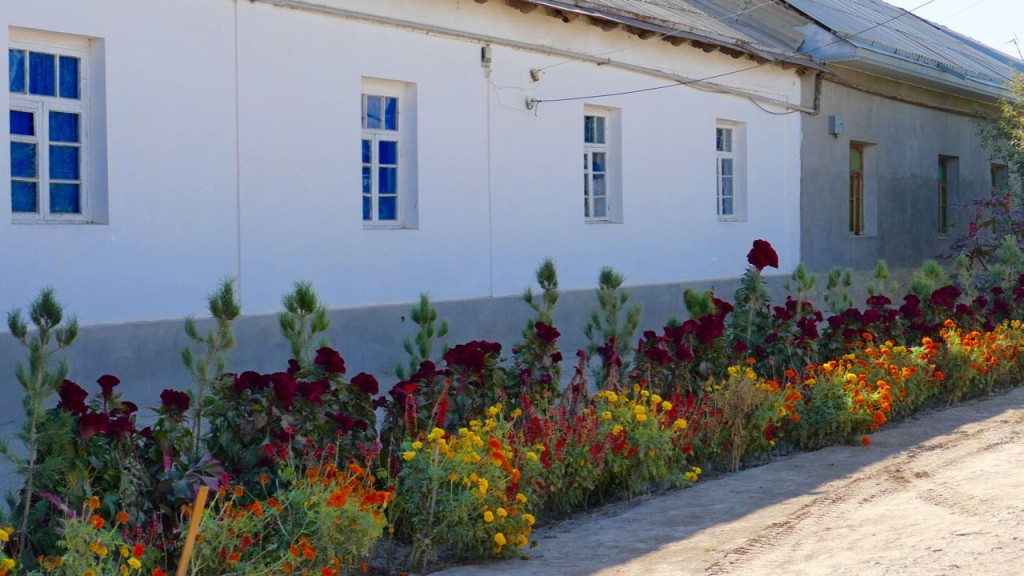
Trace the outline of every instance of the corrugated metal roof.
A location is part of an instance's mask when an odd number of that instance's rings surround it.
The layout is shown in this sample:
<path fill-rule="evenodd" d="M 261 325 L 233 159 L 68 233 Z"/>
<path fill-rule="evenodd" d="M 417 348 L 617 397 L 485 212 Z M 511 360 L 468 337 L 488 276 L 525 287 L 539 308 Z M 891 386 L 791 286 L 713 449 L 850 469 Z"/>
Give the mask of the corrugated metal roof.
<path fill-rule="evenodd" d="M 988 83 L 1001 85 L 1012 79 L 1014 68 L 1008 64 L 979 49 L 976 43 L 965 42 L 964 37 L 897 7 L 892 6 L 880 0 L 783 0 L 788 4 L 799 10 L 839 36 L 866 50 Z M 821 60 L 828 60 L 830 51 L 824 46 L 811 55 Z"/>

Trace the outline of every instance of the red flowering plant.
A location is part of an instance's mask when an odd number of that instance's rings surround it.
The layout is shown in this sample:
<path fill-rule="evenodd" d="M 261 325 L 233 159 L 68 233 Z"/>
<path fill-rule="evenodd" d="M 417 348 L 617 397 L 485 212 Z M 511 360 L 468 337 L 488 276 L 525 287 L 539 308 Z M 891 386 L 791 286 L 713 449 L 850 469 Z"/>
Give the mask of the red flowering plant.
<path fill-rule="evenodd" d="M 343 456 L 354 456 L 376 440 L 375 396 L 379 391 L 378 381 L 371 375 L 362 373 L 347 381 L 344 376 L 346 370 L 345 361 L 335 349 L 322 347 L 316 351 L 313 362 L 305 367 L 292 360 L 287 371 L 265 374 L 249 371 L 227 377 L 214 385 L 206 411 L 210 429 L 205 443 L 212 457 L 222 462 L 229 474 L 244 486 L 252 486 L 262 474 L 273 474 L 276 468 L 266 449 L 271 446 L 275 454 L 303 449 L 307 441 L 336 442 Z"/>
<path fill-rule="evenodd" d="M 509 400 L 506 388 L 506 375 L 500 365 L 501 344 L 487 341 L 471 341 L 466 343 L 456 345 L 446 351 L 444 355 L 447 376 L 450 383 L 445 397 L 448 407 L 446 414 L 451 426 L 456 427 L 467 424 L 470 418 L 480 417 L 489 406 Z"/>
<path fill-rule="evenodd" d="M 553 315 L 559 296 L 557 272 L 551 258 L 545 260 L 536 272 L 536 279 L 542 291 L 538 298 L 529 287 L 522 297 L 534 312 L 523 331 L 521 340 L 513 346 L 513 365 L 508 379 L 510 384 L 514 384 L 518 387 L 510 391 L 510 396 L 515 397 L 522 395 L 528 396 L 535 409 L 540 409 L 555 402 L 561 393 L 561 364 L 563 356 L 556 343 L 561 334 L 555 326 Z"/>

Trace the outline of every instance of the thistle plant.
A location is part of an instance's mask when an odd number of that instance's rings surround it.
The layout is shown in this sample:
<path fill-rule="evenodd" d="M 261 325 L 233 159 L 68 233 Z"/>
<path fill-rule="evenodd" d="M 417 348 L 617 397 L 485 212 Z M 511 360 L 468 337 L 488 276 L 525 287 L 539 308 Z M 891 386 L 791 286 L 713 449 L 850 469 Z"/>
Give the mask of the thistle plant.
<path fill-rule="evenodd" d="M 198 345 L 205 346 L 205 350 L 197 355 L 188 346 L 182 350 L 182 359 L 196 385 L 192 400 L 192 441 L 191 452 L 193 460 L 198 460 L 200 449 L 204 398 L 212 385 L 224 376 L 226 357 L 235 344 L 231 326 L 240 313 L 240 305 L 234 293 L 233 279 L 227 279 L 221 282 L 220 288 L 208 297 L 208 309 L 216 324 L 204 334 L 200 334 L 193 317 L 189 316 L 185 320 L 184 327 L 186 335 Z"/>
<path fill-rule="evenodd" d="M 330 345 L 323 334 L 330 326 L 326 307 L 318 298 L 311 284 L 307 282 L 297 282 L 292 291 L 282 299 L 286 311 L 278 315 L 281 333 L 289 341 L 292 358 L 305 366 L 309 366 L 313 360 L 313 350 Z"/>
<path fill-rule="evenodd" d="M 601 364 L 592 372 L 596 383 L 609 383 L 613 389 L 622 381 L 622 367 L 627 365 L 631 351 L 631 342 L 639 326 L 643 306 L 639 304 L 627 306 L 630 297 L 628 291 L 621 289 L 625 278 L 608 265 L 601 270 L 599 277 L 599 286 L 596 292 L 598 303 L 598 309 L 593 311 L 591 316 L 584 328 L 584 334 L 588 340 L 587 353 L 591 358 L 596 352 L 601 352 Z"/>
<path fill-rule="evenodd" d="M 414 339 L 405 338 L 403 342 L 404 349 L 409 357 L 406 367 L 398 363 L 395 372 L 400 380 L 406 380 L 419 369 L 420 365 L 425 361 L 432 360 L 433 349 L 436 342 L 447 335 L 450 327 L 446 319 L 438 321 L 439 315 L 437 309 L 431 302 L 427 293 L 422 293 L 418 305 L 410 308 L 410 316 L 413 322 L 419 327 Z M 446 346 L 442 350 L 442 356 L 446 350 Z"/>
<path fill-rule="evenodd" d="M 20 505 L 21 509 L 18 531 L 18 552 L 26 555 L 30 519 L 37 486 L 41 484 L 51 485 L 70 462 L 65 458 L 57 455 L 61 452 L 53 451 L 54 457 L 43 460 L 38 459 L 43 443 L 48 439 L 59 439 L 70 437 L 71 420 L 66 415 L 46 410 L 46 403 L 56 392 L 70 371 L 65 359 L 54 364 L 54 355 L 72 344 L 79 332 L 77 320 L 73 317 L 65 321 L 62 306 L 58 301 L 52 288 L 45 288 L 31 304 L 29 318 L 35 328 L 31 333 L 19 309 L 8 313 L 7 322 L 10 332 L 28 351 L 28 363 L 18 362 L 14 372 L 23 392 L 22 402 L 25 415 L 24 423 L 16 436 L 24 445 L 24 455 L 12 450 L 6 439 L 0 439 L 0 452 L 25 479 Z"/>

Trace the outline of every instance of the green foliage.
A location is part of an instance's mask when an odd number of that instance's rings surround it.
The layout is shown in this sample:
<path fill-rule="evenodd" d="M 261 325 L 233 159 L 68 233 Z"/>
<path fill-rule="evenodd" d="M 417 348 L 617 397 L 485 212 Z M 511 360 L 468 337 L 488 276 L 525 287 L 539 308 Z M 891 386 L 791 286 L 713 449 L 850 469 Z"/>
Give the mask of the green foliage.
<path fill-rule="evenodd" d="M 317 296 L 311 284 L 307 282 L 296 282 L 292 291 L 283 298 L 284 311 L 278 316 L 281 333 L 289 341 L 292 357 L 306 367 L 313 361 L 313 350 L 330 345 L 323 334 L 330 326 L 327 309 Z"/>
<path fill-rule="evenodd" d="M 852 285 L 852 269 L 842 269 L 834 266 L 829 272 L 827 278 L 827 282 L 823 298 L 826 304 L 828 310 L 834 314 L 838 314 L 853 306 L 853 299 L 849 294 L 849 290 Z"/>
<path fill-rule="evenodd" d="M 794 299 L 798 301 L 806 301 L 817 286 L 818 278 L 816 274 L 809 272 L 805 264 L 801 261 L 791 274 L 789 279 L 785 285 L 786 290 L 791 293 Z"/>
<path fill-rule="evenodd" d="M 75 317 L 65 321 L 62 306 L 58 301 L 52 288 L 45 288 L 31 305 L 28 317 L 35 329 L 30 331 L 19 309 L 8 313 L 7 322 L 9 331 L 28 351 L 28 362 L 18 362 L 15 368 L 15 376 L 22 390 L 22 403 L 25 419 L 16 437 L 23 444 L 24 454 L 17 453 L 6 440 L 0 442 L 0 452 L 25 479 L 20 505 L 21 511 L 18 523 L 18 553 L 29 558 L 34 557 L 28 546 L 34 503 L 38 496 L 37 487 L 41 485 L 53 485 L 71 462 L 57 450 L 50 459 L 40 460 L 41 449 L 49 449 L 47 445 L 69 436 L 71 431 L 71 420 L 47 413 L 46 404 L 56 392 L 68 374 L 68 366 L 64 359 L 54 365 L 54 355 L 72 344 L 80 331 Z"/>
<path fill-rule="evenodd" d="M 599 274 L 599 286 L 596 292 L 598 303 L 598 309 L 594 310 L 584 328 L 584 334 L 588 340 L 587 352 L 590 357 L 601 350 L 601 363 L 593 372 L 594 381 L 600 385 L 616 389 L 623 380 L 623 367 L 629 365 L 632 354 L 632 341 L 640 322 L 643 307 L 639 304 L 627 306 L 630 297 L 629 292 L 621 288 L 625 278 L 606 265 Z"/>
<path fill-rule="evenodd" d="M 709 291 L 701 293 L 699 293 L 689 288 L 686 288 L 683 295 L 684 305 L 691 319 L 698 319 L 706 315 L 715 313 L 715 308 L 713 300 L 713 293 Z"/>
<path fill-rule="evenodd" d="M 898 285 L 895 281 L 889 282 L 890 273 L 887 264 L 884 260 L 880 259 L 877 263 L 873 274 L 874 282 L 868 283 L 865 289 L 869 295 L 878 295 L 890 297 L 898 289 Z"/>
<path fill-rule="evenodd" d="M 195 384 L 192 394 L 192 416 L 191 453 L 193 461 L 200 459 L 202 421 L 205 396 L 214 382 L 220 381 L 224 374 L 227 355 L 234 346 L 234 338 L 231 328 L 233 322 L 241 313 L 240 305 L 234 293 L 234 279 L 225 279 L 217 290 L 208 297 L 208 310 L 216 325 L 201 335 L 193 317 L 187 317 L 184 324 L 185 333 L 193 342 L 206 349 L 197 355 L 188 346 L 182 350 L 182 359 Z"/>
<path fill-rule="evenodd" d="M 924 262 L 919 270 L 913 272 L 911 279 L 910 292 L 917 295 L 923 301 L 927 301 L 934 290 L 949 283 L 949 278 L 947 272 L 936 260 L 929 259 Z"/>
<path fill-rule="evenodd" d="M 553 259 L 547 257 L 536 271 L 535 278 L 542 291 L 539 301 L 530 287 L 523 293 L 523 300 L 535 311 L 535 316 L 529 321 L 523 333 L 524 339 L 529 337 L 536 322 L 543 322 L 549 325 L 554 325 L 553 313 L 559 298 L 557 271 Z"/>
<path fill-rule="evenodd" d="M 433 350 L 437 341 L 448 334 L 450 327 L 446 319 L 438 322 L 439 315 L 437 309 L 431 302 L 428 295 L 424 293 L 420 296 L 419 304 L 410 309 L 410 319 L 417 325 L 418 330 L 414 339 L 405 338 L 403 342 L 404 349 L 409 358 L 406 365 L 398 364 L 395 370 L 396 374 L 400 380 L 404 380 L 414 375 L 424 361 L 432 360 Z M 442 356 L 447 347 L 444 346 L 441 352 Z"/>
<path fill-rule="evenodd" d="M 734 297 L 735 310 L 731 320 L 732 337 L 734 341 L 740 341 L 749 348 L 762 344 L 769 333 L 771 320 L 769 307 L 770 293 L 760 271 L 753 267 L 749 267 L 742 276 Z"/>

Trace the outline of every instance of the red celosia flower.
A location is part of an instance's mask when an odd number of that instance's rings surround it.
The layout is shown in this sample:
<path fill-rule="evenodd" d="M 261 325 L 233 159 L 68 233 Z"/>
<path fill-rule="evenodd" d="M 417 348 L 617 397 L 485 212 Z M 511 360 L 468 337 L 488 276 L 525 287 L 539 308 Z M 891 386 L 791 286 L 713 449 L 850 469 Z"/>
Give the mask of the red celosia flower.
<path fill-rule="evenodd" d="M 777 253 L 768 241 L 759 239 L 754 241 L 752 249 L 748 252 L 747 259 L 750 264 L 756 268 L 759 272 L 768 266 L 775 268 L 779 268 L 779 261 Z"/>
<path fill-rule="evenodd" d="M 379 384 L 376 378 L 373 376 L 364 372 L 361 372 L 352 378 L 351 383 L 362 391 L 370 395 L 376 395 L 379 391 Z"/>
<path fill-rule="evenodd" d="M 190 403 L 190 397 L 186 392 L 178 391 L 171 389 L 165 389 L 160 393 L 161 404 L 164 410 L 173 414 L 184 414 L 189 409 Z"/>
<path fill-rule="evenodd" d="M 100 386 L 102 391 L 102 395 L 105 399 L 109 399 L 112 394 L 113 388 L 117 386 L 120 382 L 118 378 L 112 375 L 106 374 L 97 379 L 97 382 Z"/>
<path fill-rule="evenodd" d="M 78 435 L 81 440 L 87 441 L 97 434 L 109 431 L 109 418 L 106 414 L 100 413 L 90 413 L 80 416 L 78 424 Z"/>
<path fill-rule="evenodd" d="M 88 397 L 88 393 L 75 383 L 69 380 L 65 379 L 58 390 L 60 401 L 58 407 L 74 414 L 83 414 L 87 409 L 85 401 Z"/>
<path fill-rule="evenodd" d="M 339 353 L 334 349 L 327 347 L 321 347 L 317 352 L 314 363 L 320 366 L 323 370 L 329 374 L 344 374 L 346 370 L 345 362 Z"/>

